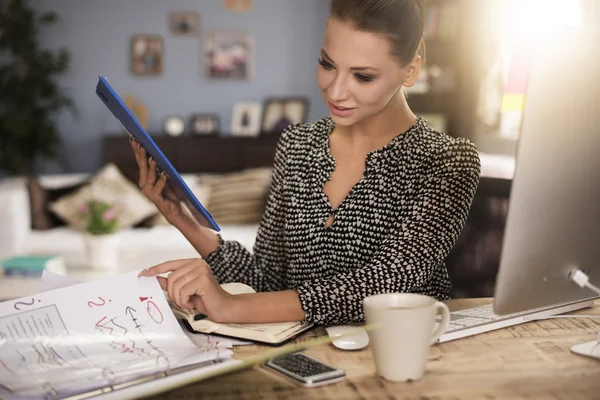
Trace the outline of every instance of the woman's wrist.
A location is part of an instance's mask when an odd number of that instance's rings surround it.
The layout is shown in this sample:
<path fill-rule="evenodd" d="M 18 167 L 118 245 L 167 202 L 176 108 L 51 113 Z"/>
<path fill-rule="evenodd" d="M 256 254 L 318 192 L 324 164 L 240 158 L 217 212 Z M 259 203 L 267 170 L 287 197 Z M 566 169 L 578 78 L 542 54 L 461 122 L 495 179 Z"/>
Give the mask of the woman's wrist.
<path fill-rule="evenodd" d="M 223 309 L 219 312 L 219 318 L 225 323 L 271 323 L 280 322 L 303 321 L 305 314 L 300 303 L 298 292 L 291 290 L 286 291 L 231 295 L 229 299 L 225 302 Z"/>
<path fill-rule="evenodd" d="M 183 212 L 176 216 L 170 218 L 166 218 L 168 223 L 176 228 L 181 231 L 187 228 L 194 227 L 195 225 L 199 225 L 196 220 L 192 218 L 193 217 L 187 213 Z"/>
<path fill-rule="evenodd" d="M 188 213 L 182 216 L 177 218 L 173 221 L 169 221 L 169 223 L 178 229 L 188 241 L 198 252 L 202 258 L 207 259 L 208 255 L 217 249 L 220 244 L 217 235 L 211 230 L 203 226 L 191 216 Z"/>

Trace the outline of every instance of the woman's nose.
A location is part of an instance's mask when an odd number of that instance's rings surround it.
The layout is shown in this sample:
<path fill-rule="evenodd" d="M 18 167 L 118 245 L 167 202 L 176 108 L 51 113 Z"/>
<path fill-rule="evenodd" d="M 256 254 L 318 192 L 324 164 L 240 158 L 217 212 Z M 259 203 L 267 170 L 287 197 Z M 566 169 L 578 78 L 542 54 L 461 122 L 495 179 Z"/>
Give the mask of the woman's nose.
<path fill-rule="evenodd" d="M 334 102 L 337 102 L 345 100 L 349 97 L 349 93 L 346 82 L 344 77 L 338 74 L 329 87 L 328 86 L 327 92 L 329 99 Z"/>

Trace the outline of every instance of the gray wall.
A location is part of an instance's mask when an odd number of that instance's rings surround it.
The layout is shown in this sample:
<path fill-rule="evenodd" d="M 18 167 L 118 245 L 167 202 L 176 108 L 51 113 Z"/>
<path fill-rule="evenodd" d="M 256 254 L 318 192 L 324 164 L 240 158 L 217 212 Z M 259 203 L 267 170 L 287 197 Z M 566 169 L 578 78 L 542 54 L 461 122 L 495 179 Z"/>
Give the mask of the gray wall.
<path fill-rule="evenodd" d="M 316 82 L 316 66 L 328 9 L 328 0 L 254 0 L 253 10 L 247 13 L 227 12 L 220 0 L 32 0 L 38 10 L 53 10 L 61 17 L 60 22 L 40 34 L 42 45 L 50 48 L 65 47 L 71 51 L 73 59 L 70 71 L 60 79 L 61 84 L 74 99 L 80 112 L 79 118 L 75 119 L 68 113 L 62 113 L 58 120 L 64 142 L 61 154 L 62 163 L 52 162 L 40 163 L 40 173 L 72 172 L 94 172 L 101 164 L 101 138 L 104 134 L 121 132 L 120 126 L 95 95 L 95 86 L 99 75 L 106 76 L 120 94 L 133 94 L 146 104 L 150 113 L 149 131 L 161 134 L 163 120 L 167 115 L 179 114 L 187 121 L 191 114 L 199 112 L 214 112 L 220 115 L 222 130 L 229 131 L 233 104 L 242 101 L 260 101 L 269 96 L 301 95 L 309 97 L 311 103 L 309 121 L 327 116 Z M 252 32 L 255 42 L 255 72 L 252 80 L 245 82 L 210 81 L 203 77 L 201 54 L 202 32 L 209 30 L 240 30 Z M 163 36 L 165 48 L 164 72 L 160 77 L 141 77 L 130 74 L 129 50 L 131 35 L 138 33 L 159 34 Z M 201 16 L 201 35 L 196 37 L 179 37 L 169 34 L 168 13 L 176 10 L 196 10 Z"/>

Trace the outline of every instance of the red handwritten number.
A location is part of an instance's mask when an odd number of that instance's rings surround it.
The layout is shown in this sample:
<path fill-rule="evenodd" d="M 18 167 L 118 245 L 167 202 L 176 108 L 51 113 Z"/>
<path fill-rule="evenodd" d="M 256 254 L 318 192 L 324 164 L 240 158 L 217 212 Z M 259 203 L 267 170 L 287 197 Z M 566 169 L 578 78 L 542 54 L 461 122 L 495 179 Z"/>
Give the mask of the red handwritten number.
<path fill-rule="evenodd" d="M 155 322 L 159 324 L 163 322 L 164 318 L 162 313 L 156 304 L 152 301 L 148 301 L 147 304 L 147 311 L 149 315 Z"/>
<path fill-rule="evenodd" d="M 102 297 L 98 297 L 98 299 L 103 303 L 99 304 L 92 301 L 90 301 L 86 304 L 88 304 L 88 307 L 93 308 L 92 306 L 101 306 L 105 305 L 106 302 L 105 301 Z"/>

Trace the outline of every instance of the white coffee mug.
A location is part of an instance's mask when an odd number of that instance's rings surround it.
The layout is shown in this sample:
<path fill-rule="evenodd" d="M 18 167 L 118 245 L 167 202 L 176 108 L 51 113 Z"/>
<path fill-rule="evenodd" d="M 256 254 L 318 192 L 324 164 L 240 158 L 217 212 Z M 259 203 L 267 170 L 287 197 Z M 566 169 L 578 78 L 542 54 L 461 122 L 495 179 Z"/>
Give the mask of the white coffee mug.
<path fill-rule="evenodd" d="M 406 293 L 388 293 L 367 297 L 363 302 L 367 325 L 376 325 L 374 329 L 369 331 L 370 345 L 374 358 L 377 374 L 390 381 L 399 381 L 418 380 L 423 376 L 430 347 L 446 330 L 450 320 L 450 312 L 446 305 L 429 296 Z M 433 332 L 434 324 L 439 311 L 442 315 L 440 325 Z"/>

